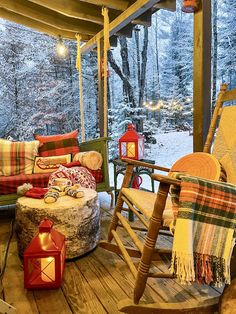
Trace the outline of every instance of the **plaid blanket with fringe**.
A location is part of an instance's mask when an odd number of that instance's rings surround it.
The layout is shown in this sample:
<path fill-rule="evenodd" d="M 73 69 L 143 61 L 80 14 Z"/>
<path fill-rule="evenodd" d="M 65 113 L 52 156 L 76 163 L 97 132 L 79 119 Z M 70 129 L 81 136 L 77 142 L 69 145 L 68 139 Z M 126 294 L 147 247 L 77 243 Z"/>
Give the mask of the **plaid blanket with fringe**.
<path fill-rule="evenodd" d="M 189 283 L 195 281 L 208 284 L 213 284 L 219 287 L 224 283 L 230 284 L 230 263 L 232 252 L 235 242 L 234 232 L 236 225 L 236 186 L 231 184 L 207 180 L 200 178 L 176 173 L 171 176 L 182 180 L 180 191 L 175 189 L 172 193 L 174 204 L 174 210 L 178 205 L 178 210 L 175 225 L 173 248 L 171 267 L 171 272 L 179 279 L 181 283 Z"/>

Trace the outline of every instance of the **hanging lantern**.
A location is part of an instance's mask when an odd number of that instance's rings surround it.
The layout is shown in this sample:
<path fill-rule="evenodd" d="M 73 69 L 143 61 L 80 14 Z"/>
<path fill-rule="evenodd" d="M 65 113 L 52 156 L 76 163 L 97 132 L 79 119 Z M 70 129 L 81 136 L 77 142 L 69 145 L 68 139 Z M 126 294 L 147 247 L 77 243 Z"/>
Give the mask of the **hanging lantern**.
<path fill-rule="evenodd" d="M 196 12 L 199 8 L 199 2 L 201 1 L 197 0 L 183 0 L 182 7 L 182 11 L 186 13 L 192 13 Z"/>
<path fill-rule="evenodd" d="M 65 236 L 59 232 L 52 228 L 53 222 L 46 218 L 41 222 L 39 226 L 39 230 L 38 234 L 34 237 L 24 252 L 24 280 L 25 288 L 30 289 L 43 289 L 56 288 L 60 287 L 62 279 L 65 263 Z"/>
<path fill-rule="evenodd" d="M 144 137 L 136 132 L 135 127 L 133 124 L 128 124 L 128 129 L 125 133 L 119 140 L 119 148 L 120 158 L 127 158 L 134 159 L 138 160 L 143 159 L 144 153 Z"/>

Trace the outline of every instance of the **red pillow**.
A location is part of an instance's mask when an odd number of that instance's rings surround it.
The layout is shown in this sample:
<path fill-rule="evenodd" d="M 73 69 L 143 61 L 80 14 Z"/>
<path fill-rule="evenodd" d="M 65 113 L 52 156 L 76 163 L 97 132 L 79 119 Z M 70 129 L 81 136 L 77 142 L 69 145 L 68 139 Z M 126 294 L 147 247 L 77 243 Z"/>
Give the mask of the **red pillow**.
<path fill-rule="evenodd" d="M 78 137 L 78 130 L 75 130 L 69 133 L 63 134 L 52 135 L 46 136 L 42 135 L 34 134 L 34 138 L 42 143 L 44 143 L 56 141 L 64 139 L 75 138 L 77 139 Z"/>
<path fill-rule="evenodd" d="M 71 154 L 73 155 L 79 152 L 79 148 L 77 136 L 78 136 L 78 130 L 76 130 L 69 133 L 56 135 L 48 136 L 43 136 L 34 134 L 34 137 L 38 139 L 40 141 L 39 154 L 40 157 L 44 157 L 55 156 Z"/>

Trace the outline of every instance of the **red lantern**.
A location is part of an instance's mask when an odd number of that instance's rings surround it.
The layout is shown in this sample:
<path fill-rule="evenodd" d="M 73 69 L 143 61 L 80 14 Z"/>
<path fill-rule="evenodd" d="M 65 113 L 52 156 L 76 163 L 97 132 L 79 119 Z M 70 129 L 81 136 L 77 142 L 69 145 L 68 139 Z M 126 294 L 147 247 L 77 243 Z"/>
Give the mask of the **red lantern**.
<path fill-rule="evenodd" d="M 130 124 L 129 123 L 128 128 L 128 129 L 125 133 L 119 140 L 119 148 L 120 158 L 127 158 L 134 159 L 138 160 L 143 159 L 144 153 L 144 137 L 136 132 L 135 127 L 134 125 Z"/>
<path fill-rule="evenodd" d="M 192 13 L 196 12 L 199 8 L 199 0 L 183 0 L 182 7 L 182 11 L 186 13 Z"/>
<path fill-rule="evenodd" d="M 60 287 L 64 270 L 65 262 L 65 236 L 60 233 L 52 228 L 53 222 L 45 218 L 39 225 L 39 230 L 38 234 L 34 237 L 24 252 L 24 280 L 25 288 L 30 289 L 45 289 L 56 288 Z"/>

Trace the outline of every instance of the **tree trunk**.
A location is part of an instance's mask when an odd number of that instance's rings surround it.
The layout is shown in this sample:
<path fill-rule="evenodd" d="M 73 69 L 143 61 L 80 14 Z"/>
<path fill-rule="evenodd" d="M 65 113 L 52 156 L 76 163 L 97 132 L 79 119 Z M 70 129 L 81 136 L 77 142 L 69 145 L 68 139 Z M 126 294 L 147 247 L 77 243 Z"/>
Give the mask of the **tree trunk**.
<path fill-rule="evenodd" d="M 139 36 L 139 32 L 141 31 L 137 30 L 135 32 L 136 51 L 137 61 L 137 78 L 139 91 L 141 89 L 141 85 L 140 87 L 141 82 L 140 65 L 140 53 Z"/>
<path fill-rule="evenodd" d="M 217 58 L 218 54 L 217 47 L 218 42 L 217 23 L 217 0 L 213 0 L 213 57 L 212 76 L 212 113 L 214 110 L 216 98 L 216 90 L 217 72 Z"/>
<path fill-rule="evenodd" d="M 128 98 L 128 102 L 129 102 L 131 107 L 133 108 L 137 107 L 135 105 L 135 101 L 134 96 L 133 89 L 130 83 L 129 79 L 123 72 L 117 64 L 113 57 L 112 51 L 109 50 L 108 53 L 108 60 L 112 68 L 121 79 L 123 83 L 124 87 L 125 90 Z"/>
<path fill-rule="evenodd" d="M 130 72 L 128 56 L 128 50 L 127 41 L 126 37 L 122 36 L 118 38 L 120 39 L 119 40 L 121 48 L 120 52 L 122 61 L 122 70 L 123 74 L 127 77 L 128 81 L 130 78 Z M 126 85 L 124 81 L 123 82 L 123 90 L 124 100 L 127 104 L 130 103 L 129 94 L 129 92 Z"/>
<path fill-rule="evenodd" d="M 159 67 L 159 52 L 158 48 L 157 31 L 157 15 L 155 15 L 155 25 L 156 23 L 155 32 L 155 44 L 156 60 L 156 72 L 157 70 L 156 75 L 156 91 L 157 99 L 161 98 L 160 97 L 160 84 Z"/>
<path fill-rule="evenodd" d="M 139 107 L 141 107 L 143 102 L 144 91 L 145 87 L 146 79 L 146 75 L 147 57 L 148 39 L 148 29 L 146 26 L 144 29 L 144 37 L 142 55 L 142 61 L 141 70 L 140 81 L 139 98 Z"/>
<path fill-rule="evenodd" d="M 121 48 L 121 52 L 120 50 L 122 61 L 122 70 L 125 76 L 128 78 L 130 77 L 130 72 L 128 56 L 128 50 L 127 41 L 126 37 L 120 36 L 119 39 L 120 44 Z"/>

